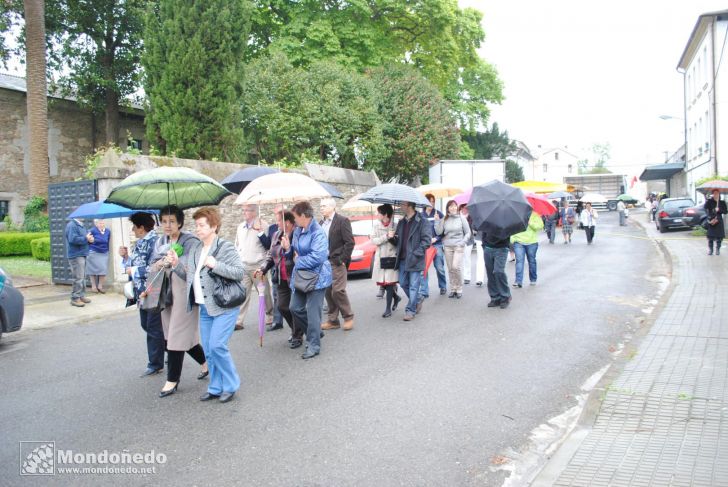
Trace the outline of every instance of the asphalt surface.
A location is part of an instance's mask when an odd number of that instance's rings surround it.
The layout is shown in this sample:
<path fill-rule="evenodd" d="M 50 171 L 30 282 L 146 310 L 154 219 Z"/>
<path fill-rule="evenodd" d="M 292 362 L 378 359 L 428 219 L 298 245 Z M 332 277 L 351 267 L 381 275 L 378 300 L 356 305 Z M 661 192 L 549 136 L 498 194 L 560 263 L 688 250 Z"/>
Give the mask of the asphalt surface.
<path fill-rule="evenodd" d="M 380 318 L 385 303 L 377 299 L 375 283 L 364 279 L 350 280 L 349 290 L 356 316 L 354 331 L 326 331 L 321 355 L 307 362 L 300 359 L 301 350 L 287 349 L 287 330 L 268 333 L 261 349 L 252 325 L 234 334 L 230 346 L 244 384 L 232 403 L 198 402 L 207 382 L 195 380 L 199 367 L 187 356 L 178 393 L 163 399 L 156 397 L 165 377 L 138 378 L 146 364 L 145 338 L 136 319 L 117 318 L 6 335 L 0 343 L 0 485 L 263 485 L 280 486 L 501 485 L 508 473 L 496 468 L 506 451 L 527 449 L 531 430 L 572 407 L 584 381 L 611 362 L 620 343 L 634 331 L 659 288 L 654 278 L 665 271 L 661 254 L 636 223 L 619 228 L 616 213 L 602 213 L 593 246 L 587 246 L 584 234 L 576 229 L 572 245 L 542 243 L 538 252 L 539 285 L 513 290 L 513 301 L 509 309 L 487 309 L 487 290 L 467 285 L 461 301 L 433 294 L 413 322 L 402 322 L 403 305 L 388 319 Z M 167 460 L 151 474 L 20 476 L 20 441 L 55 441 L 55 448 L 83 453 L 114 452 L 163 453 Z M 508 263 L 509 281 L 513 279 L 514 263 Z M 431 291 L 438 289 L 431 270 Z"/>

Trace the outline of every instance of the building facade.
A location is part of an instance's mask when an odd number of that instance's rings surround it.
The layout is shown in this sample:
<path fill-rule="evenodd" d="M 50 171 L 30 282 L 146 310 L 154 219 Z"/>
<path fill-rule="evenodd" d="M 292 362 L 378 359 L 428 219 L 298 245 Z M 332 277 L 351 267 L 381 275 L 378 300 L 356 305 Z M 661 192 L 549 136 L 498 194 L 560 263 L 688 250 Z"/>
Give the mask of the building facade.
<path fill-rule="evenodd" d="M 533 172 L 531 178 L 526 178 L 527 180 L 544 181 L 556 183 L 563 183 L 565 177 L 578 175 L 578 157 L 564 149 L 566 148 L 551 148 L 544 151 L 537 157 L 533 164 Z"/>
<path fill-rule="evenodd" d="M 697 180 L 715 175 L 728 175 L 728 163 L 722 155 L 728 156 L 728 132 L 722 127 L 728 123 L 725 104 L 728 100 L 728 77 L 719 69 L 723 55 L 722 47 L 728 31 L 728 10 L 707 13 L 700 16 L 688 40 L 677 67 L 678 71 L 683 74 L 684 82 L 685 159 L 686 191 L 689 196 L 696 198 L 700 196 L 695 190 Z"/>
<path fill-rule="evenodd" d="M 0 118 L 0 172 L 3 176 L 0 180 L 0 223 L 7 214 L 15 223 L 22 222 L 24 206 L 30 197 L 28 179 L 29 167 L 27 104 L 25 78 L 0 73 L 0 104 L 3 114 Z M 89 110 L 80 106 L 74 99 L 48 95 L 48 150 L 50 183 L 57 183 L 82 178 L 85 170 L 85 159 L 105 143 L 105 123 L 103 115 L 95 115 Z M 138 107 L 123 110 L 120 114 L 120 138 L 124 139 L 128 134 L 132 144 L 144 152 L 149 151 L 145 136 L 144 112 Z"/>

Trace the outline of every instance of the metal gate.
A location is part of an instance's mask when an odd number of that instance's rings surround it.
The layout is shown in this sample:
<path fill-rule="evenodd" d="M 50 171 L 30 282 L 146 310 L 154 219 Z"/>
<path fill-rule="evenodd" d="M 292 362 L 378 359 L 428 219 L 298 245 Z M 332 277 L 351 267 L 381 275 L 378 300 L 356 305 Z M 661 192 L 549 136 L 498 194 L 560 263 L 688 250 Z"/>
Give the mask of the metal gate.
<path fill-rule="evenodd" d="M 67 258 L 65 236 L 65 227 L 68 222 L 67 216 L 79 205 L 97 200 L 97 180 L 83 180 L 79 181 L 50 184 L 48 194 L 48 211 L 50 224 L 51 248 L 52 283 L 60 284 L 72 284 L 73 280 Z M 92 221 L 84 221 L 86 227 L 90 229 L 92 225 Z"/>

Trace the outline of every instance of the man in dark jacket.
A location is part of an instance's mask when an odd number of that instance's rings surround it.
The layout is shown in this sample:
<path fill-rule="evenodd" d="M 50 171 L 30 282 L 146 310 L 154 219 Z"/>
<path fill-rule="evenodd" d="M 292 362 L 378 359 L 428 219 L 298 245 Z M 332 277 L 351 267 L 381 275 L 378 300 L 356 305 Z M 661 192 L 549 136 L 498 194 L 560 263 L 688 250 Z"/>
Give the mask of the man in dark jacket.
<path fill-rule="evenodd" d="M 484 257 L 487 277 L 487 287 L 491 300 L 487 306 L 490 307 L 499 307 L 503 310 L 509 306 L 511 299 L 511 295 L 505 269 L 509 251 L 510 238 L 502 239 L 493 238 L 484 233 L 483 240 Z"/>
<path fill-rule="evenodd" d="M 329 244 L 329 260 L 332 270 L 332 284 L 326 291 L 325 295 L 328 308 L 328 320 L 321 325 L 322 330 L 338 329 L 341 325 L 338 318 L 340 313 L 344 321 L 343 330 L 352 330 L 354 323 L 354 316 L 346 290 L 348 273 L 348 267 L 355 244 L 351 224 L 348 218 L 336 213 L 336 204 L 334 198 L 326 198 L 321 200 L 320 206 L 323 217 L 320 224 L 327 236 Z"/>
<path fill-rule="evenodd" d="M 71 219 L 68 223 L 65 230 L 65 237 L 68 261 L 73 279 L 73 284 L 71 296 L 71 306 L 82 307 L 86 304 L 92 301 L 85 297 L 85 271 L 86 259 L 89 253 L 89 243 L 93 242 L 93 238 L 80 221 L 76 219 Z"/>
<path fill-rule="evenodd" d="M 425 264 L 425 254 L 431 243 L 431 232 L 429 223 L 421 213 L 417 212 L 413 203 L 403 202 L 400 207 L 405 216 L 400 220 L 395 231 L 389 230 L 390 242 L 397 247 L 397 252 L 395 268 L 399 269 L 399 284 L 408 297 L 409 301 L 405 309 L 404 321 L 412 321 L 421 308 L 422 302 L 420 295 L 420 287 Z"/>

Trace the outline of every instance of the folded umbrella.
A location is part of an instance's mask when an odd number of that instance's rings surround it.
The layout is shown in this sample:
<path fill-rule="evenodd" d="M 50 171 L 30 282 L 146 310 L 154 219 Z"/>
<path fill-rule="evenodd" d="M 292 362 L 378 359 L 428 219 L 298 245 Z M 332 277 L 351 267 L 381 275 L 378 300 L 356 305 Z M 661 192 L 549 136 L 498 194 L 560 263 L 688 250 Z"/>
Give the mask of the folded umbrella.
<path fill-rule="evenodd" d="M 525 195 L 527 200 L 532 207 L 535 212 L 542 216 L 548 215 L 552 215 L 556 211 L 556 207 L 545 197 L 543 195 L 539 195 L 532 193 L 526 193 Z"/>
<path fill-rule="evenodd" d="M 508 238 L 512 235 L 523 231 L 527 228 L 532 208 L 521 190 L 496 180 L 474 187 L 468 205 L 468 209 L 474 228 L 485 233 L 489 239 L 503 240 Z"/>
<path fill-rule="evenodd" d="M 257 290 L 259 298 L 258 315 L 259 346 L 262 347 L 263 345 L 263 336 L 265 331 L 266 313 L 265 290 L 265 285 L 262 279 L 267 277 L 261 277 L 261 279 L 257 284 Z"/>
<path fill-rule="evenodd" d="M 259 177 L 279 172 L 279 169 L 265 166 L 256 166 L 239 170 L 228 176 L 221 181 L 221 184 L 226 188 L 233 193 L 238 194 L 251 182 Z"/>
<path fill-rule="evenodd" d="M 402 184 L 394 183 L 386 183 L 371 188 L 360 196 L 360 199 L 374 203 L 378 203 L 382 204 L 387 203 L 394 205 L 404 202 L 409 202 L 421 207 L 429 206 L 430 202 L 424 196 L 424 195 L 413 188 Z"/>

